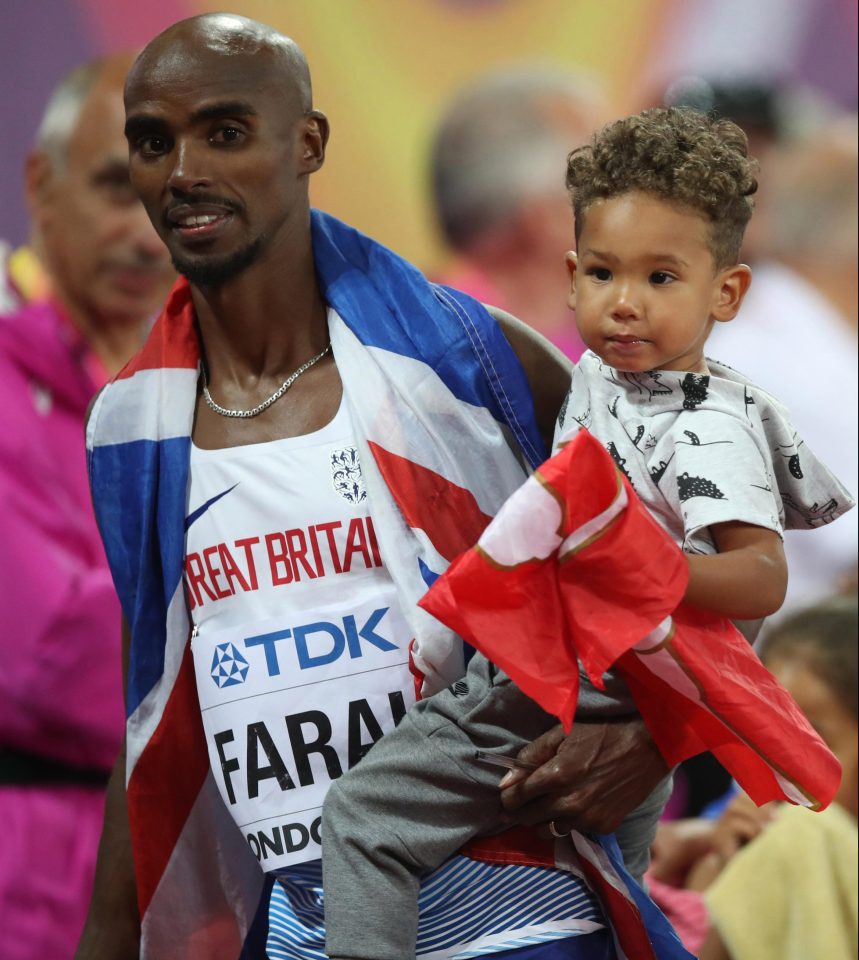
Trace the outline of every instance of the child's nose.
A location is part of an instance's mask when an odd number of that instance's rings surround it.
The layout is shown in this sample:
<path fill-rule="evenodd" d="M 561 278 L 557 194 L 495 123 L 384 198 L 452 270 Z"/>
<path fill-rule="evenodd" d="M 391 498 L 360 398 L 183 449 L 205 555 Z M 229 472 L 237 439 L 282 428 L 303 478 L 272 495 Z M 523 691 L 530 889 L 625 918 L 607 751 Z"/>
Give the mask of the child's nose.
<path fill-rule="evenodd" d="M 619 319 L 636 319 L 640 314 L 641 310 L 639 300 L 632 285 L 626 284 L 618 287 L 616 297 L 612 306 L 612 315 Z"/>

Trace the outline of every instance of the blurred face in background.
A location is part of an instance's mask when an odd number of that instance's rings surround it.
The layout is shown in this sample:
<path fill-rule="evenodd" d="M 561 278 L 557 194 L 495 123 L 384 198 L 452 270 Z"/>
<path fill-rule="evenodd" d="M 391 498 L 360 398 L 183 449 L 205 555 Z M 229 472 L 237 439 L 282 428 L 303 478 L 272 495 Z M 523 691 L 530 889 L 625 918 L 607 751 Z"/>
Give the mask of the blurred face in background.
<path fill-rule="evenodd" d="M 766 666 L 789 692 L 803 713 L 842 765 L 842 783 L 834 800 L 856 817 L 859 768 L 859 725 L 857 719 L 825 681 L 819 676 L 799 657 L 774 654 L 766 660 Z"/>
<path fill-rule="evenodd" d="M 127 146 L 123 135 L 124 113 L 122 98 L 123 71 L 107 69 L 89 92 L 67 146 L 64 163 L 40 150 L 30 156 L 28 167 L 28 195 L 34 224 L 36 249 L 49 273 L 54 294 L 81 328 L 140 323 L 158 312 L 175 277 L 167 250 L 155 233 L 129 181 Z"/>

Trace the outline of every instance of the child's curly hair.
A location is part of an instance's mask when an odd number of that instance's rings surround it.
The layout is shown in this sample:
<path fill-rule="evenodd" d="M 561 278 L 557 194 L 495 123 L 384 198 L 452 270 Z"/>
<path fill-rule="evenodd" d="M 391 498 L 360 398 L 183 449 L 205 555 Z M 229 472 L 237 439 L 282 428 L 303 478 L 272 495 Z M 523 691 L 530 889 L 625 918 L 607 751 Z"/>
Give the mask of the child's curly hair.
<path fill-rule="evenodd" d="M 593 136 L 592 142 L 569 153 L 566 182 L 573 200 L 578 241 L 587 210 L 593 202 L 635 191 L 641 191 L 688 207 L 704 216 L 711 224 L 710 245 L 717 269 L 738 262 L 744 230 L 754 210 L 752 196 L 757 189 L 757 162 L 748 156 L 748 143 L 745 133 L 732 121 L 713 118 L 687 108 L 654 108 L 609 124 Z"/>

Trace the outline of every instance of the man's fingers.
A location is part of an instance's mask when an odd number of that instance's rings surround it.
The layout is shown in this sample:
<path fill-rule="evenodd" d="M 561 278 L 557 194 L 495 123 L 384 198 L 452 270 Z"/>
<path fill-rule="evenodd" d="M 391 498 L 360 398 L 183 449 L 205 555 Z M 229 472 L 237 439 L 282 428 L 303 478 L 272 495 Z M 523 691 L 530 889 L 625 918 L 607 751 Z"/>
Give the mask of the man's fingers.
<path fill-rule="evenodd" d="M 567 798 L 559 800 L 553 795 L 558 789 L 558 764 L 554 754 L 547 761 L 522 779 L 520 771 L 516 771 L 517 779 L 503 780 L 500 799 L 504 809 L 509 812 L 522 812 L 524 807 L 534 801 L 541 802 L 547 809 L 553 809 L 558 802 L 564 802 Z"/>
<path fill-rule="evenodd" d="M 562 725 L 558 724 L 535 740 L 528 744 L 519 751 L 517 758 L 528 763 L 540 766 L 553 759 L 565 737 Z"/>

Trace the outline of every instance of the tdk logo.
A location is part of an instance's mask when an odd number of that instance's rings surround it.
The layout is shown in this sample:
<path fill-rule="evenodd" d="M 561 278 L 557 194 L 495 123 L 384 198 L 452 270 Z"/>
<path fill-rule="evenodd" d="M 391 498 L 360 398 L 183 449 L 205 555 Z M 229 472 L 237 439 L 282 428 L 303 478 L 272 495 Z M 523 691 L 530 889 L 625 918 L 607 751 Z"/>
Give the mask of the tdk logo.
<path fill-rule="evenodd" d="M 339 622 L 320 621 L 248 637 L 243 640 L 245 652 L 252 662 L 260 647 L 263 654 L 268 676 L 273 677 L 296 666 L 302 671 L 332 663 L 345 655 L 354 660 L 361 658 L 368 645 L 386 653 L 399 650 L 397 646 L 376 632 L 389 608 L 381 608 L 372 612 L 361 625 L 353 614 L 345 615 Z M 229 663 L 217 664 L 225 673 L 228 679 L 220 683 L 213 666 L 212 674 L 221 687 L 242 682 L 247 674 L 248 662 L 230 643 L 218 646 L 230 649 L 222 654 L 216 651 L 216 658 L 231 658 L 240 665 L 236 668 Z"/>
<path fill-rule="evenodd" d="M 231 642 L 216 645 L 211 668 L 211 676 L 217 686 L 221 689 L 242 683 L 246 680 L 249 667 L 248 662 Z"/>

